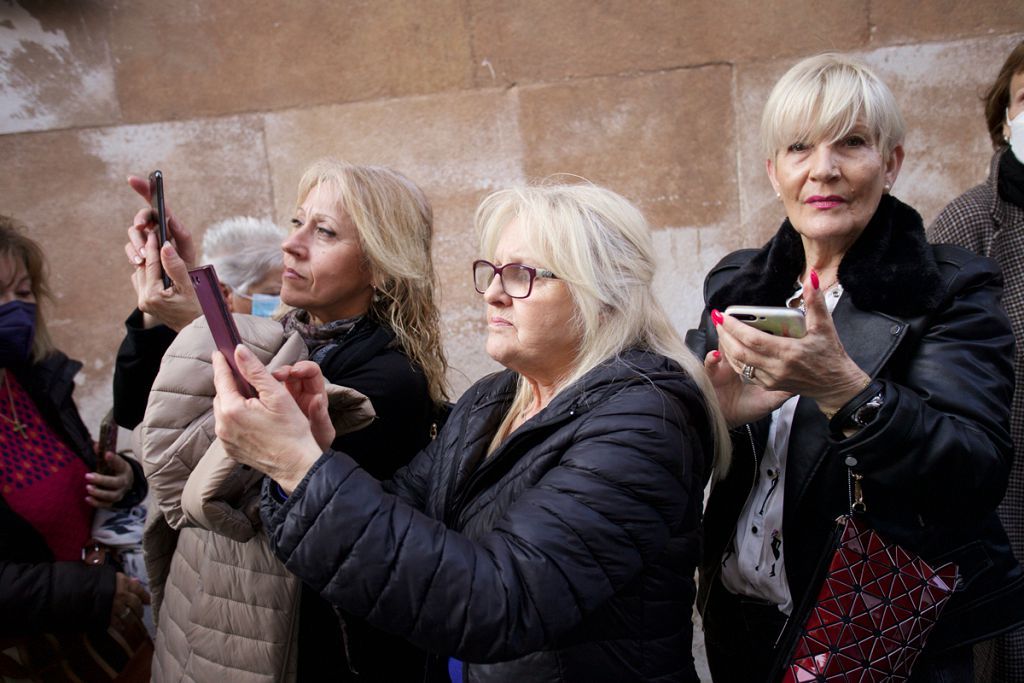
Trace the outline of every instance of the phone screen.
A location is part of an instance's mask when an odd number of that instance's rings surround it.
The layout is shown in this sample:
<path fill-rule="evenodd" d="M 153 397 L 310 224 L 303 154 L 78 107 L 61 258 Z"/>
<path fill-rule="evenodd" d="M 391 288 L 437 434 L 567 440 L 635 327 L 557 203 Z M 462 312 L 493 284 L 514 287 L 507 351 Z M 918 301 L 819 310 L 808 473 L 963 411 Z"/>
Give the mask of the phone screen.
<path fill-rule="evenodd" d="M 236 325 L 223 296 L 219 281 L 213 266 L 205 265 L 189 271 L 190 277 L 217 349 L 224 355 L 231 368 L 240 392 L 247 398 L 255 398 L 257 394 L 253 388 L 243 377 L 237 367 L 234 356 L 234 350 L 241 341 Z"/>
<path fill-rule="evenodd" d="M 163 184 L 163 173 L 159 170 L 155 170 L 149 176 L 151 204 L 153 215 L 153 220 L 157 223 L 158 248 L 161 248 L 168 238 L 167 220 Z M 164 271 L 161 263 L 161 274 L 164 287 L 169 288 L 174 284 Z"/>
<path fill-rule="evenodd" d="M 116 452 L 117 448 L 118 430 L 118 425 L 114 422 L 112 408 L 104 417 L 101 421 L 99 429 L 99 437 L 97 447 L 97 460 L 96 471 L 101 474 L 111 474 L 110 468 L 106 460 L 106 452 Z"/>

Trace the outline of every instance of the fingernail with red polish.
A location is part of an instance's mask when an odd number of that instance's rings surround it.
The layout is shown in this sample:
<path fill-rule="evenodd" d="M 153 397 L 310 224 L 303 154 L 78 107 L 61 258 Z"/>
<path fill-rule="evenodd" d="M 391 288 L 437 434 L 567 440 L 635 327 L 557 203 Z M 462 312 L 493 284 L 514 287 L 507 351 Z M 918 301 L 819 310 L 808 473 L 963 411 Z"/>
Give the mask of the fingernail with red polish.
<path fill-rule="evenodd" d="M 713 322 L 715 326 L 722 324 L 724 319 L 721 313 L 717 309 L 713 309 L 711 313 L 711 317 Z"/>
<path fill-rule="evenodd" d="M 720 353 L 718 350 L 714 350 L 712 353 L 712 354 L 715 359 L 719 359 L 720 357 Z"/>
<path fill-rule="evenodd" d="M 810 273 L 810 278 L 812 286 L 815 290 L 819 290 L 819 279 L 817 274 L 813 269 Z"/>

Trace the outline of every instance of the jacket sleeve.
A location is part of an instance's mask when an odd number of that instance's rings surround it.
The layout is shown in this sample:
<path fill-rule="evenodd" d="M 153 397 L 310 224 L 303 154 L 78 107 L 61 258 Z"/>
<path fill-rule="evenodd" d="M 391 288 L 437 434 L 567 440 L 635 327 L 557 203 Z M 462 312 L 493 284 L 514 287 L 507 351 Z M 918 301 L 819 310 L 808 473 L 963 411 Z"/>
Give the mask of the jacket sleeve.
<path fill-rule="evenodd" d="M 270 542 L 286 567 L 336 605 L 379 628 L 399 634 L 421 648 L 475 662 L 503 661 L 536 651 L 565 634 L 627 584 L 663 552 L 674 528 L 682 521 L 689 498 L 702 493 L 686 486 L 694 460 L 683 408 L 653 388 L 639 387 L 618 393 L 584 418 L 558 463 L 531 488 L 524 490 L 489 532 L 473 540 L 418 511 L 403 498 L 388 493 L 346 455 L 329 451 L 321 458 L 290 498 L 267 519 Z"/>
<path fill-rule="evenodd" d="M 28 563 L 0 560 L 0 630 L 0 635 L 21 636 L 44 632 L 67 632 L 107 626 L 116 585 L 115 569 L 109 566 L 94 567 L 78 562 L 58 562 Z"/>
<path fill-rule="evenodd" d="M 137 308 L 126 321 L 126 334 L 117 353 L 113 382 L 113 407 L 115 423 L 132 430 L 143 420 L 151 387 L 159 371 L 161 359 L 177 335 L 174 331 L 163 325 L 148 329 L 143 328 L 142 313 Z"/>
<path fill-rule="evenodd" d="M 993 260 L 971 256 L 958 271 L 948 288 L 951 293 L 929 321 L 916 347 L 905 350 L 906 360 L 897 359 L 890 363 L 891 373 L 883 377 L 884 405 L 873 421 L 846 440 L 834 432 L 830 438 L 840 457 L 864 475 L 864 494 L 870 510 L 912 514 L 920 524 L 930 521 L 951 523 L 980 519 L 996 508 L 1004 493 L 1013 454 L 1008 428 L 1013 386 L 1012 360 L 1015 340 L 1001 302 L 1001 278 Z"/>

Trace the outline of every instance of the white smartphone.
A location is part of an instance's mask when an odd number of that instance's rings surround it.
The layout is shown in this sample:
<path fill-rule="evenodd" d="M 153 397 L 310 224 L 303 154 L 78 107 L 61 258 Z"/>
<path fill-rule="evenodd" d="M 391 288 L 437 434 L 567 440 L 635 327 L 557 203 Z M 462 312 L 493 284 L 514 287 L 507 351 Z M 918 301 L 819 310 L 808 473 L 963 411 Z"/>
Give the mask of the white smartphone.
<path fill-rule="evenodd" d="M 805 317 L 803 312 L 798 309 L 783 307 L 757 306 L 746 306 L 736 305 L 726 308 L 725 313 L 757 329 L 773 335 L 795 338 L 802 338 L 806 333 Z"/>

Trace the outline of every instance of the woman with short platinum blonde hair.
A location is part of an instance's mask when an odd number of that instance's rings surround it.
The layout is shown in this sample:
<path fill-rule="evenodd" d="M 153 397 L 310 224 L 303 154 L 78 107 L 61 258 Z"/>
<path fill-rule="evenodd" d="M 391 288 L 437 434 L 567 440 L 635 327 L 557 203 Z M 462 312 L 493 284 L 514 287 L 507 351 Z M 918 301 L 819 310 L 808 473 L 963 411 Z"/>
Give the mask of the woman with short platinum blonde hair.
<path fill-rule="evenodd" d="M 764 248 L 734 251 L 711 270 L 705 282 L 706 307 L 699 327 L 687 334 L 687 344 L 703 358 L 732 432 L 732 468 L 713 486 L 705 512 L 705 545 L 699 599 L 711 672 L 717 681 L 764 681 L 792 655 L 776 644 L 790 642 L 808 618 L 799 606 L 812 604 L 820 586 L 819 559 L 832 549 L 835 520 L 857 503 L 872 528 L 933 564 L 958 563 L 962 579 L 915 664 L 910 681 L 971 681 L 971 644 L 1024 622 L 1024 578 L 994 511 L 1006 486 L 1011 450 L 1007 421 L 1012 385 L 1010 358 L 1013 339 L 1000 302 L 1001 280 L 995 263 L 951 246 L 928 246 L 919 213 L 890 194 L 904 160 L 904 124 L 891 91 L 869 67 L 844 55 L 824 54 L 798 62 L 779 80 L 768 99 L 761 122 L 767 173 L 787 218 Z M 804 312 L 806 335 L 773 336 L 722 312 L 732 305 L 783 307 Z M 989 561 L 979 564 L 972 559 L 979 550 Z M 832 656 L 831 668 L 844 661 Z"/>

